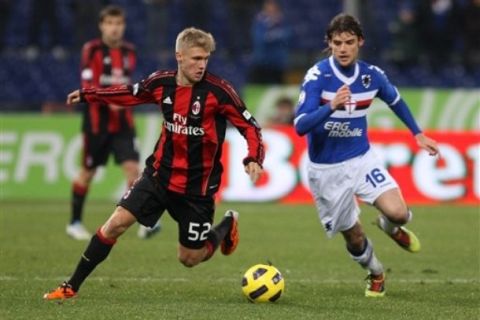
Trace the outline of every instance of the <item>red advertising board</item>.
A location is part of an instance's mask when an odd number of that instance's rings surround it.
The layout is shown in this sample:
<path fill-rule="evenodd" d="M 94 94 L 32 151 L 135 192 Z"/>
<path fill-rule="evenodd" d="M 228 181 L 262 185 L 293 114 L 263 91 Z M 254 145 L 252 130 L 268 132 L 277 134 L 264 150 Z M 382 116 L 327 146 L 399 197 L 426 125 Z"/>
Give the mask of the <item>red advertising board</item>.
<path fill-rule="evenodd" d="M 372 147 L 401 187 L 404 196 L 409 204 L 437 204 L 447 202 L 469 205 L 480 205 L 480 131 L 461 132 L 428 132 L 427 134 L 438 142 L 441 152 L 441 157 L 433 157 L 418 148 L 415 140 L 408 131 L 390 130 L 370 130 L 369 135 Z M 241 160 L 245 153 L 246 146 L 242 137 L 232 131 L 228 133 L 223 157 L 225 168 L 223 187 L 220 193 L 222 199 L 230 201 L 278 201 L 288 203 L 311 203 L 312 199 L 308 190 L 305 167 L 308 161 L 306 138 L 297 136 L 292 127 L 278 127 L 271 129 L 264 129 L 263 134 L 266 147 L 265 175 L 256 185 L 252 185 L 243 171 Z"/>

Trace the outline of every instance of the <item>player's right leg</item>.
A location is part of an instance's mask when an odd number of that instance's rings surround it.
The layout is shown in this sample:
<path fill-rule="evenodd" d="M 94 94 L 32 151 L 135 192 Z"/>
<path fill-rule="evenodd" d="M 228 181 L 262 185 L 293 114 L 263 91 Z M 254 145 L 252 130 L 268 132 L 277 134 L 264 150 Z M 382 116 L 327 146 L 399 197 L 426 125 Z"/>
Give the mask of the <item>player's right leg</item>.
<path fill-rule="evenodd" d="M 91 273 L 97 265 L 104 261 L 109 254 L 118 237 L 122 235 L 136 220 L 135 216 L 128 210 L 119 205 L 107 221 L 97 232 L 92 238 L 81 258 L 73 274 L 70 279 L 62 284 L 57 288 L 49 292 L 44 294 L 44 299 L 49 300 L 67 299 L 75 297 L 80 287 L 85 280 Z"/>
<path fill-rule="evenodd" d="M 385 282 L 384 270 L 382 265 L 375 255 L 372 244 L 365 235 L 359 222 L 356 222 L 353 227 L 342 232 L 345 239 L 347 248 L 353 260 L 360 264 L 364 269 L 368 270 L 367 283 L 367 287 L 365 293 L 366 297 L 383 297 L 385 294 L 384 280 Z"/>
<path fill-rule="evenodd" d="M 389 236 L 402 248 L 413 253 L 419 252 L 421 248 L 420 242 L 414 233 L 406 228 L 404 225 L 412 219 L 412 213 L 408 208 L 403 198 L 399 189 L 395 188 L 396 189 L 391 189 L 383 193 L 375 200 L 374 205 L 383 213 L 378 217 L 377 222 L 378 227 L 384 231 Z"/>
<path fill-rule="evenodd" d="M 135 152 L 135 150 L 129 150 L 124 148 L 124 156 L 130 154 L 132 159 L 128 159 L 120 163 L 122 167 L 127 183 L 129 189 L 139 177 L 139 164 L 135 157 L 139 158 L 138 157 L 138 153 Z M 142 225 L 140 224 L 137 232 L 137 236 L 141 239 L 148 239 L 160 232 L 162 228 L 160 222 L 161 221 L 157 221 L 155 225 L 151 227 Z"/>
<path fill-rule="evenodd" d="M 215 208 L 215 202 L 214 197 L 210 195 L 204 196 L 191 196 L 168 191 L 167 196 L 169 205 L 168 210 L 170 214 L 178 224 L 179 228 L 179 244 L 178 257 L 180 262 L 187 267 L 192 267 L 211 258 L 220 245 L 223 255 L 228 255 L 234 252 L 239 242 L 238 221 L 239 213 L 232 210 L 227 210 L 223 218 L 218 224 L 213 226 L 213 220 Z"/>
<path fill-rule="evenodd" d="M 71 218 L 70 222 L 66 227 L 66 233 L 71 237 L 76 240 L 88 240 L 91 238 L 91 234 L 87 230 L 82 223 L 83 208 L 88 191 L 90 183 L 94 176 L 96 172 L 96 168 L 90 168 L 82 167 L 77 177 L 73 182 L 72 189 L 71 212 Z"/>

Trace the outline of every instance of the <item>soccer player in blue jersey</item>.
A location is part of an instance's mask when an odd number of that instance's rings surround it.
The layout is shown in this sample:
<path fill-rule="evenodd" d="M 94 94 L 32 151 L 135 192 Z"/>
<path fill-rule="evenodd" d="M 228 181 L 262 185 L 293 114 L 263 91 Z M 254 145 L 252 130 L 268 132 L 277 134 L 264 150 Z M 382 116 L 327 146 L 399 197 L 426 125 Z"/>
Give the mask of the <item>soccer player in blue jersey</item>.
<path fill-rule="evenodd" d="M 326 32 L 326 38 L 331 56 L 317 63 L 307 71 L 302 85 L 294 122 L 295 128 L 298 134 L 307 136 L 309 157 L 308 177 L 311 191 L 315 200 L 320 219 L 329 237 L 341 231 L 345 239 L 347 249 L 353 259 L 368 271 L 366 297 L 382 297 L 385 293 L 385 279 L 384 268 L 374 253 L 372 243 L 364 234 L 359 218 L 360 211 L 355 196 L 376 207 L 380 212 L 378 219 L 378 226 L 403 248 L 411 252 L 419 252 L 420 243 L 415 234 L 403 226 L 412 219 L 412 213 L 407 206 L 397 184 L 380 161 L 371 150 L 367 135 L 367 122 L 366 115 L 373 99 L 377 97 L 384 101 L 409 129 L 420 147 L 433 156 L 439 152 L 436 142 L 423 134 L 395 86 L 391 84 L 382 70 L 358 59 L 359 50 L 364 43 L 364 35 L 361 25 L 352 15 L 340 14 L 332 19 Z"/>

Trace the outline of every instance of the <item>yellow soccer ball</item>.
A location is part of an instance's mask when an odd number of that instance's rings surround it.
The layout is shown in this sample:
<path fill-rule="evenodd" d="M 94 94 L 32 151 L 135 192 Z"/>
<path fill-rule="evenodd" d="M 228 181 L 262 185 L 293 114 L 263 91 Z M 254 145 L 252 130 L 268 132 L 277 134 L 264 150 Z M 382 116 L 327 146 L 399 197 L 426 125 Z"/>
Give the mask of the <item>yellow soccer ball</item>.
<path fill-rule="evenodd" d="M 278 269 L 271 265 L 257 264 L 248 269 L 245 273 L 242 280 L 242 290 L 244 295 L 252 302 L 274 302 L 280 298 L 285 288 L 285 282 L 282 275 Z"/>

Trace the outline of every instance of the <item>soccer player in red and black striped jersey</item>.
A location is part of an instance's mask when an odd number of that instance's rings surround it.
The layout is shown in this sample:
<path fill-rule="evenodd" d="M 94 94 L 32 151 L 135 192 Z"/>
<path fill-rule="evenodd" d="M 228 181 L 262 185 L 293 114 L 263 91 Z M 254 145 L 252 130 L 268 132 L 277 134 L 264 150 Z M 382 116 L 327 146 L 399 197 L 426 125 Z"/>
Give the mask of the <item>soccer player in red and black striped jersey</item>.
<path fill-rule="evenodd" d="M 82 224 L 83 208 L 90 184 L 98 167 L 106 164 L 110 155 L 114 155 L 116 163 L 121 165 L 129 188 L 140 174 L 138 165 L 139 155 L 134 145 L 135 131 L 132 113 L 132 109 L 120 107 L 121 104 L 104 102 L 90 102 L 84 108 L 82 125 L 83 137 L 83 158 L 81 170 L 73 182 L 73 187 L 71 209 L 71 220 L 66 229 L 67 234 L 78 240 L 89 240 L 91 236 Z M 81 71 L 82 87 L 94 87 L 98 88 L 131 83 L 130 77 L 134 70 L 136 63 L 136 53 L 133 45 L 123 40 L 124 32 L 126 27 L 125 13 L 121 7 L 111 5 L 106 7 L 100 12 L 99 23 L 101 38 L 90 41 L 85 44 L 82 51 Z"/>
<path fill-rule="evenodd" d="M 192 267 L 209 259 L 220 245 L 222 254 L 229 255 L 234 251 L 239 241 L 238 228 L 238 212 L 229 209 L 220 223 L 212 227 L 214 211 L 214 196 L 220 185 L 222 166 L 220 159 L 228 120 L 247 140 L 248 152 L 243 161 L 246 172 L 255 183 L 263 171 L 264 150 L 259 126 L 233 88 L 228 82 L 206 71 L 208 60 L 216 45 L 211 34 L 195 28 L 187 28 L 178 35 L 176 43 L 176 58 L 179 68 L 175 71 L 161 71 L 153 73 L 146 79 L 134 85 L 116 86 L 104 89 L 86 88 L 72 92 L 67 99 L 68 103 L 80 102 L 116 104 L 130 106 L 146 103 L 156 103 L 163 113 L 164 119 L 161 135 L 151 155 L 146 162 L 146 168 L 141 177 L 123 197 L 109 219 L 92 238 L 72 277 L 56 289 L 44 295 L 46 300 L 65 299 L 75 296 L 83 282 L 96 266 L 106 258 L 119 237 L 135 222 L 152 227 L 166 209 L 178 225 L 179 233 L 178 259 L 187 267 Z"/>

